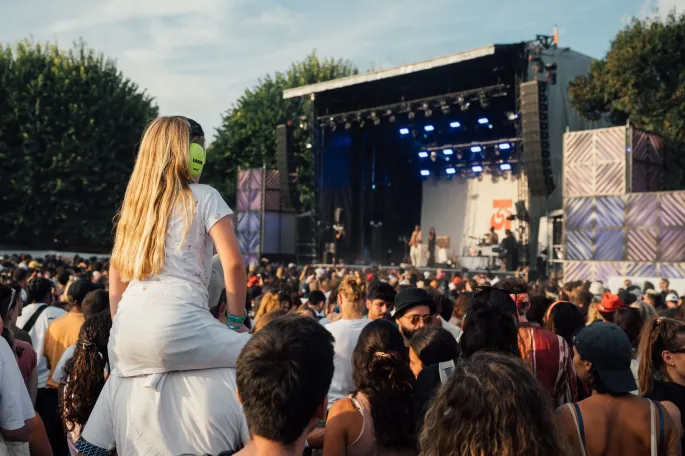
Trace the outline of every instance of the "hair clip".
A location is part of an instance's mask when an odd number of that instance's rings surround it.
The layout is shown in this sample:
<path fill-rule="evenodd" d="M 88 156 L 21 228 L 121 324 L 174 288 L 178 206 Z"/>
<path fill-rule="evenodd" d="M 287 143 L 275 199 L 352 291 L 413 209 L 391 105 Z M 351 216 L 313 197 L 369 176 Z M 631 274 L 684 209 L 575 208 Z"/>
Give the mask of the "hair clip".
<path fill-rule="evenodd" d="M 664 318 L 665 317 L 658 317 L 656 320 L 656 325 L 660 325 L 663 322 Z"/>
<path fill-rule="evenodd" d="M 374 358 L 381 359 L 390 358 L 391 356 L 390 354 L 383 352 L 375 352 L 373 356 Z"/>

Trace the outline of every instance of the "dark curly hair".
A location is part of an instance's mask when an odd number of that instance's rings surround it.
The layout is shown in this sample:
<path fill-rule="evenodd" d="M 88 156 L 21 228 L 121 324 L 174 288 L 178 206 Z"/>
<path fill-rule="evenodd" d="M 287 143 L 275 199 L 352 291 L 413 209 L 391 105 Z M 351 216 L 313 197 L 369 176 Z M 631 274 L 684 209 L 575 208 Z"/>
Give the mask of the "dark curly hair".
<path fill-rule="evenodd" d="M 109 312 L 105 311 L 96 315 L 85 321 L 80 331 L 73 358 L 67 364 L 65 368 L 65 377 L 67 381 L 64 390 L 64 396 L 70 399 L 63 402 L 62 417 L 65 427 L 69 431 L 73 431 L 77 425 L 84 427 L 106 381 L 105 370 L 109 365 L 107 348 L 112 322 Z"/>
<path fill-rule="evenodd" d="M 408 351 L 405 346 L 402 336 L 397 328 L 392 322 L 385 320 L 374 320 L 362 330 L 352 356 L 353 376 L 356 389 L 353 394 L 362 392 L 369 400 L 375 436 L 378 443 L 387 448 L 415 448 L 416 443 L 413 392 L 415 379 L 408 365 Z"/>

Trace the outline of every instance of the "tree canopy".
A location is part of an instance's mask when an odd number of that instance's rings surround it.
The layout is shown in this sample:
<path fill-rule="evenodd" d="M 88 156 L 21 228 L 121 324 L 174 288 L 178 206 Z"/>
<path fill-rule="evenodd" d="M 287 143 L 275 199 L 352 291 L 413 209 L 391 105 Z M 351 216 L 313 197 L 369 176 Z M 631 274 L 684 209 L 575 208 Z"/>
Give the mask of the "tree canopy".
<path fill-rule="evenodd" d="M 203 180 L 217 187 L 229 201 L 235 202 L 237 175 L 238 168 L 247 169 L 265 166 L 272 169 L 277 167 L 276 148 L 276 126 L 290 121 L 299 126 L 300 118 L 310 119 L 310 100 L 298 99 L 283 100 L 282 90 L 348 76 L 359 72 L 349 61 L 326 58 L 320 59 L 314 52 L 301 61 L 293 63 L 287 71 L 268 75 L 259 81 L 256 86 L 246 91 L 223 116 L 222 125 L 217 130 L 217 136 L 209 151 L 209 159 L 204 173 Z M 296 129 L 294 136 L 294 150 L 298 175 L 298 191 L 303 207 L 308 208 L 313 200 L 313 150 L 306 147 L 310 141 L 308 129 Z"/>
<path fill-rule="evenodd" d="M 637 127 L 660 134 L 675 144 L 685 142 L 685 41 L 685 14 L 678 16 L 673 12 L 664 18 L 654 17 L 643 19 L 635 19 L 618 34 L 611 44 L 610 49 L 604 58 L 593 63 L 589 74 L 579 78 L 570 85 L 570 93 L 572 104 L 583 117 L 592 120 L 607 119 L 615 125 L 622 125 L 629 121 Z M 681 168 L 685 161 L 682 153 L 672 153 L 667 156 L 669 169 Z M 677 182 L 682 182 L 682 173 L 678 176 L 671 175 Z"/>
<path fill-rule="evenodd" d="M 123 197 L 140 139 L 146 124 L 159 113 L 152 98 L 117 70 L 115 63 L 89 49 L 81 41 L 65 52 L 56 46 L 21 42 L 15 45 L 0 48 L 0 190 L 0 231 L 3 243 L 21 247 L 75 249 L 107 249 L 112 239 L 112 219 Z"/>

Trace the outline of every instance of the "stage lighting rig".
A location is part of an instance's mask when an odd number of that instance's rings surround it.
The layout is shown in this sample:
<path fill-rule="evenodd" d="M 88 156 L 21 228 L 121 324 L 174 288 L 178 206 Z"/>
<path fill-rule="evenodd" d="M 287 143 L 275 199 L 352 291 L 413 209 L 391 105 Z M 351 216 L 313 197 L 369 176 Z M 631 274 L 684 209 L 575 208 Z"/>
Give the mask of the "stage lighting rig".
<path fill-rule="evenodd" d="M 408 135 L 410 132 L 411 131 L 407 128 L 400 128 L 399 131 L 400 135 L 405 136 L 403 135 Z"/>
<path fill-rule="evenodd" d="M 484 109 L 488 107 L 490 103 L 484 91 L 483 91 L 479 94 L 479 98 L 480 106 Z"/>
<path fill-rule="evenodd" d="M 427 117 L 427 118 L 432 116 L 432 110 L 429 104 L 427 103 L 423 103 L 422 107 L 424 112 L 425 117 Z"/>
<path fill-rule="evenodd" d="M 460 122 L 456 121 L 454 121 L 450 123 L 450 127 L 453 128 L 459 128 L 461 126 Z"/>

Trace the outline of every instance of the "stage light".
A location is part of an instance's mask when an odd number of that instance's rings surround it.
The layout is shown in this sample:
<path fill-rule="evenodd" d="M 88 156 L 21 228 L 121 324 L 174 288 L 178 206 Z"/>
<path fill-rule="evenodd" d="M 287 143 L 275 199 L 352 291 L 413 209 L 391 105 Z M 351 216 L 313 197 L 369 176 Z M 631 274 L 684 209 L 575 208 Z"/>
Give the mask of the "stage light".
<path fill-rule="evenodd" d="M 488 100 L 486 95 L 485 92 L 481 92 L 479 96 L 479 101 L 482 108 L 487 108 L 489 105 L 489 100 Z"/>
<path fill-rule="evenodd" d="M 513 112 L 507 112 L 506 115 L 508 120 L 512 121 L 518 118 L 518 115 Z"/>
<path fill-rule="evenodd" d="M 456 173 L 456 169 L 452 167 L 448 167 L 450 168 L 446 168 L 446 172 L 448 175 L 452 175 Z"/>
<path fill-rule="evenodd" d="M 456 155 L 456 159 L 458 160 L 462 160 L 463 156 L 461 152 L 458 152 Z"/>
<path fill-rule="evenodd" d="M 362 120 L 360 123 L 360 128 L 363 128 L 365 125 L 365 120 Z"/>
<path fill-rule="evenodd" d="M 310 143 L 306 144 L 306 148 L 309 149 L 313 148 L 312 147 L 312 145 L 313 144 Z"/>
<path fill-rule="evenodd" d="M 406 135 L 410 132 L 408 128 L 401 128 L 400 127 L 399 132 L 401 135 Z"/>
<path fill-rule="evenodd" d="M 428 103 L 423 103 L 423 108 L 425 116 L 426 117 L 431 117 L 432 115 L 432 111 Z"/>
<path fill-rule="evenodd" d="M 470 103 L 464 103 L 466 104 L 461 104 L 461 111 L 464 112 L 468 110 L 470 106 Z"/>
<path fill-rule="evenodd" d="M 488 122 L 490 121 L 486 118 L 479 118 L 478 121 L 478 123 L 482 125 L 490 123 Z"/>
<path fill-rule="evenodd" d="M 429 156 L 428 152 L 424 151 L 422 151 L 418 153 L 419 158 L 427 158 Z"/>
<path fill-rule="evenodd" d="M 444 102 L 441 105 L 441 109 L 443 114 L 449 114 L 451 110 L 449 105 Z"/>
<path fill-rule="evenodd" d="M 509 150 L 511 147 L 509 143 L 502 143 L 498 145 L 498 148 L 501 150 Z"/>
<path fill-rule="evenodd" d="M 389 122 L 392 123 L 394 123 L 396 119 L 397 118 L 393 115 L 392 114 L 389 118 Z"/>
<path fill-rule="evenodd" d="M 447 148 L 449 149 L 444 149 L 443 152 L 444 155 L 453 155 L 453 149 L 451 149 Z"/>
<path fill-rule="evenodd" d="M 350 122 L 346 122 L 345 125 L 345 129 L 348 130 L 351 128 L 351 124 Z"/>
<path fill-rule="evenodd" d="M 500 165 L 500 170 L 503 171 L 510 171 L 512 167 L 511 168 L 511 164 L 507 163 L 503 163 L 501 164 Z"/>
<path fill-rule="evenodd" d="M 434 126 L 430 125 L 426 125 L 424 128 L 424 129 L 426 132 L 430 132 L 434 131 Z"/>
<path fill-rule="evenodd" d="M 482 152 L 482 147 L 480 146 L 474 146 L 470 148 L 471 152 L 476 153 Z"/>
<path fill-rule="evenodd" d="M 375 118 L 374 120 L 373 118 L 374 125 L 377 126 L 381 123 L 381 119 L 379 118 Z"/>
<path fill-rule="evenodd" d="M 459 128 L 461 126 L 460 122 L 456 121 L 455 122 L 451 122 L 450 125 L 451 128 Z"/>
<path fill-rule="evenodd" d="M 428 177 L 426 176 L 430 176 L 430 171 L 428 170 L 421 170 L 420 172 L 421 176 Z"/>
<path fill-rule="evenodd" d="M 482 166 L 478 165 L 474 165 L 473 167 L 472 165 L 472 171 L 475 173 L 479 173 L 483 171 L 483 170 Z"/>
<path fill-rule="evenodd" d="M 410 110 L 408 113 L 408 119 L 411 120 L 415 118 L 415 114 L 414 112 Z"/>

